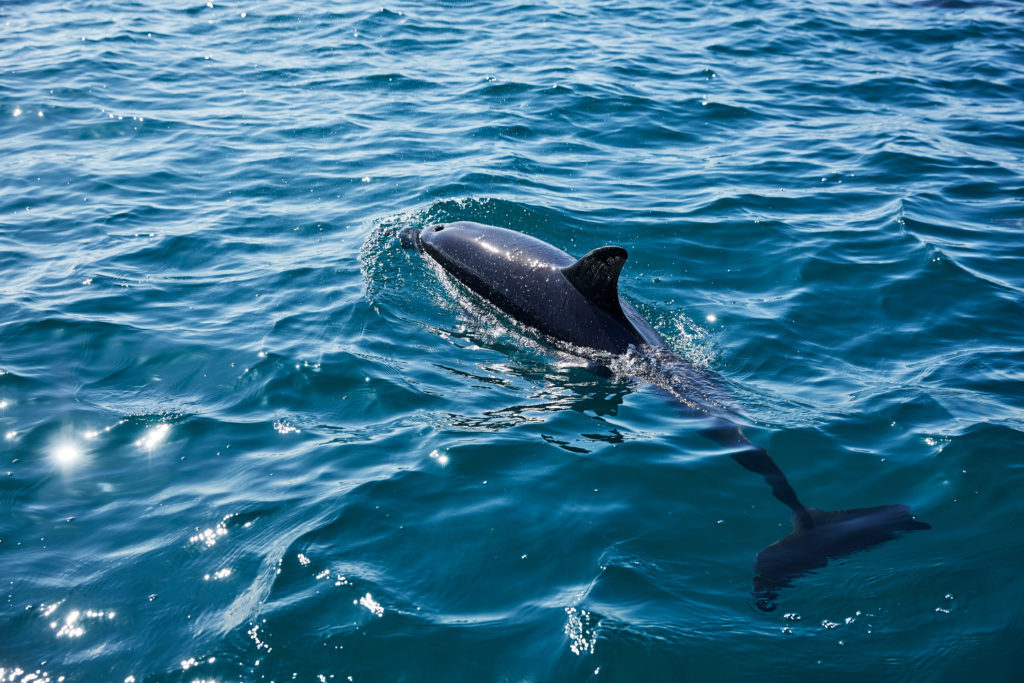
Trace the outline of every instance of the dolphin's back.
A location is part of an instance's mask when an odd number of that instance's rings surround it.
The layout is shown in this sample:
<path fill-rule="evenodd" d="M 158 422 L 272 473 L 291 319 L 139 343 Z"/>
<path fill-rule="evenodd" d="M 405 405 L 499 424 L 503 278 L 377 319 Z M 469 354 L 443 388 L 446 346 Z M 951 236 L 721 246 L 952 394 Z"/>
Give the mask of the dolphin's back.
<path fill-rule="evenodd" d="M 619 313 L 596 293 L 586 295 L 562 272 L 581 263 L 567 253 L 543 241 L 511 230 L 465 222 L 460 222 L 428 227 L 422 231 L 421 242 L 423 250 L 461 283 L 515 319 L 557 340 L 582 348 L 590 348 L 617 354 L 625 353 L 631 345 L 665 345 L 660 337 L 633 307 L 619 296 L 615 288 L 611 294 L 619 308 Z M 609 286 L 616 287 L 618 270 Z"/>

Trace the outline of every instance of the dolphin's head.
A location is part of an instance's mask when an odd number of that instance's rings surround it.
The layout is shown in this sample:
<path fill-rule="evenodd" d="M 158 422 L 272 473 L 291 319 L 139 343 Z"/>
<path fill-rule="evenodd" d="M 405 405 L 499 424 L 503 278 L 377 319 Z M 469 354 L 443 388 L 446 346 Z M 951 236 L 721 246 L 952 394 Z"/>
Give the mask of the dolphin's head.
<path fill-rule="evenodd" d="M 422 251 L 428 243 L 432 248 L 427 249 L 428 253 L 435 253 L 439 248 L 443 249 L 446 241 L 452 241 L 451 237 L 454 233 L 465 232 L 458 230 L 463 224 L 453 223 L 451 224 L 434 224 L 421 229 L 409 227 L 402 230 L 398 233 L 399 240 L 404 248 Z M 447 229 L 448 233 L 442 237 L 441 233 Z M 454 239 L 458 241 L 458 234 Z"/>
<path fill-rule="evenodd" d="M 398 234 L 399 241 L 403 248 L 409 249 L 413 249 L 417 251 L 421 251 L 421 245 L 420 240 L 421 230 L 414 228 L 408 227 L 399 231 Z"/>
<path fill-rule="evenodd" d="M 421 242 L 430 246 L 435 250 L 442 249 L 454 240 L 459 240 L 462 225 L 458 223 L 449 223 L 451 224 L 438 223 L 426 227 L 421 230 L 420 235 Z M 466 235 L 461 235 L 464 240 Z"/>
<path fill-rule="evenodd" d="M 493 274 L 502 271 L 519 262 L 556 267 L 546 250 L 562 254 L 552 247 L 519 233 L 505 229 L 466 221 L 432 224 L 420 230 L 409 228 L 400 231 L 399 238 L 403 246 L 423 251 L 448 270 L 457 273 L 467 271 L 482 272 Z M 571 258 L 563 254 L 564 259 L 571 263 Z M 566 262 L 559 262 L 558 266 L 565 266 Z"/>
<path fill-rule="evenodd" d="M 419 234 L 421 242 L 429 253 L 436 252 L 448 252 L 454 249 L 460 249 L 471 243 L 477 243 L 482 239 L 486 239 L 489 232 L 506 232 L 501 229 L 469 222 L 435 223 L 422 229 Z"/>
<path fill-rule="evenodd" d="M 424 251 L 436 259 L 444 256 L 447 252 L 458 249 L 458 243 L 466 241 L 467 236 L 462 224 L 457 223 L 449 224 L 433 224 L 421 229 L 413 228 L 405 228 L 398 233 L 399 240 L 404 248 Z"/>

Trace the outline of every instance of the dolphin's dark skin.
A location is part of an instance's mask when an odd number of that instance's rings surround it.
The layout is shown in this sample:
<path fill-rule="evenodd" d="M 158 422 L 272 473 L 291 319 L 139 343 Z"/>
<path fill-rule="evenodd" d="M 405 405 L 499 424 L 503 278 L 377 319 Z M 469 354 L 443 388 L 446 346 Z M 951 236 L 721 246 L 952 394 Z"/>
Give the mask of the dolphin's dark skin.
<path fill-rule="evenodd" d="M 763 476 L 777 499 L 793 511 L 794 532 L 759 553 L 755 562 L 754 594 L 759 609 L 773 610 L 778 591 L 800 576 L 825 566 L 830 559 L 840 558 L 895 538 L 899 533 L 931 527 L 914 519 L 906 505 L 889 505 L 853 510 L 828 512 L 804 507 L 783 473 L 765 450 L 749 441 L 730 414 L 721 408 L 716 385 L 685 360 L 672 353 L 657 332 L 617 291 L 619 273 L 628 256 L 624 248 L 613 246 L 597 248 L 578 260 L 548 243 L 511 230 L 469 222 L 431 225 L 421 230 L 408 228 L 398 233 L 403 246 L 424 252 L 456 280 L 516 320 L 536 330 L 557 343 L 619 356 L 639 349 L 664 367 L 651 380 L 691 412 L 707 419 L 702 434 L 731 450 L 731 457 L 748 470 Z"/>

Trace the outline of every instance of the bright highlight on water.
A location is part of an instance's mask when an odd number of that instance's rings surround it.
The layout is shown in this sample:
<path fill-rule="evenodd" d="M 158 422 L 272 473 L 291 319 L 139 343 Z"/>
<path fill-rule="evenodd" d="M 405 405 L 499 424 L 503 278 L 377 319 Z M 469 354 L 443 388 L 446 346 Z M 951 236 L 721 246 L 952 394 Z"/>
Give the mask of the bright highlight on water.
<path fill-rule="evenodd" d="M 53 452 L 53 456 L 59 466 L 64 467 L 71 467 L 79 463 L 83 457 L 83 452 L 80 446 L 74 442 L 66 441 L 62 441 L 55 446 Z"/>

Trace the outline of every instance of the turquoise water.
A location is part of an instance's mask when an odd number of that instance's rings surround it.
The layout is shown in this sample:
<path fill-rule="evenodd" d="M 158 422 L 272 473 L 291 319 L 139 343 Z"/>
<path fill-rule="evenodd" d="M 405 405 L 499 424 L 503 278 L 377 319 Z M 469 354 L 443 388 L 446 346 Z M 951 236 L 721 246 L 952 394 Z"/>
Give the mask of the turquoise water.
<path fill-rule="evenodd" d="M 12 2 L 0 6 L 0 603 L 0 681 L 446 681 L 905 680 L 1021 680 L 1024 534 L 1024 7 L 1000 1 L 705 2 L 679 8 L 623 2 L 380 4 L 143 2 Z M 904 503 L 932 526 L 811 572 L 780 593 L 776 611 L 758 611 L 751 596 L 754 556 L 789 531 L 788 510 L 629 367 L 601 376 L 473 305 L 393 237 L 395 229 L 458 218 L 514 228 L 578 255 L 609 242 L 629 249 L 621 290 L 680 354 L 718 379 L 808 505 L 829 509 Z"/>

